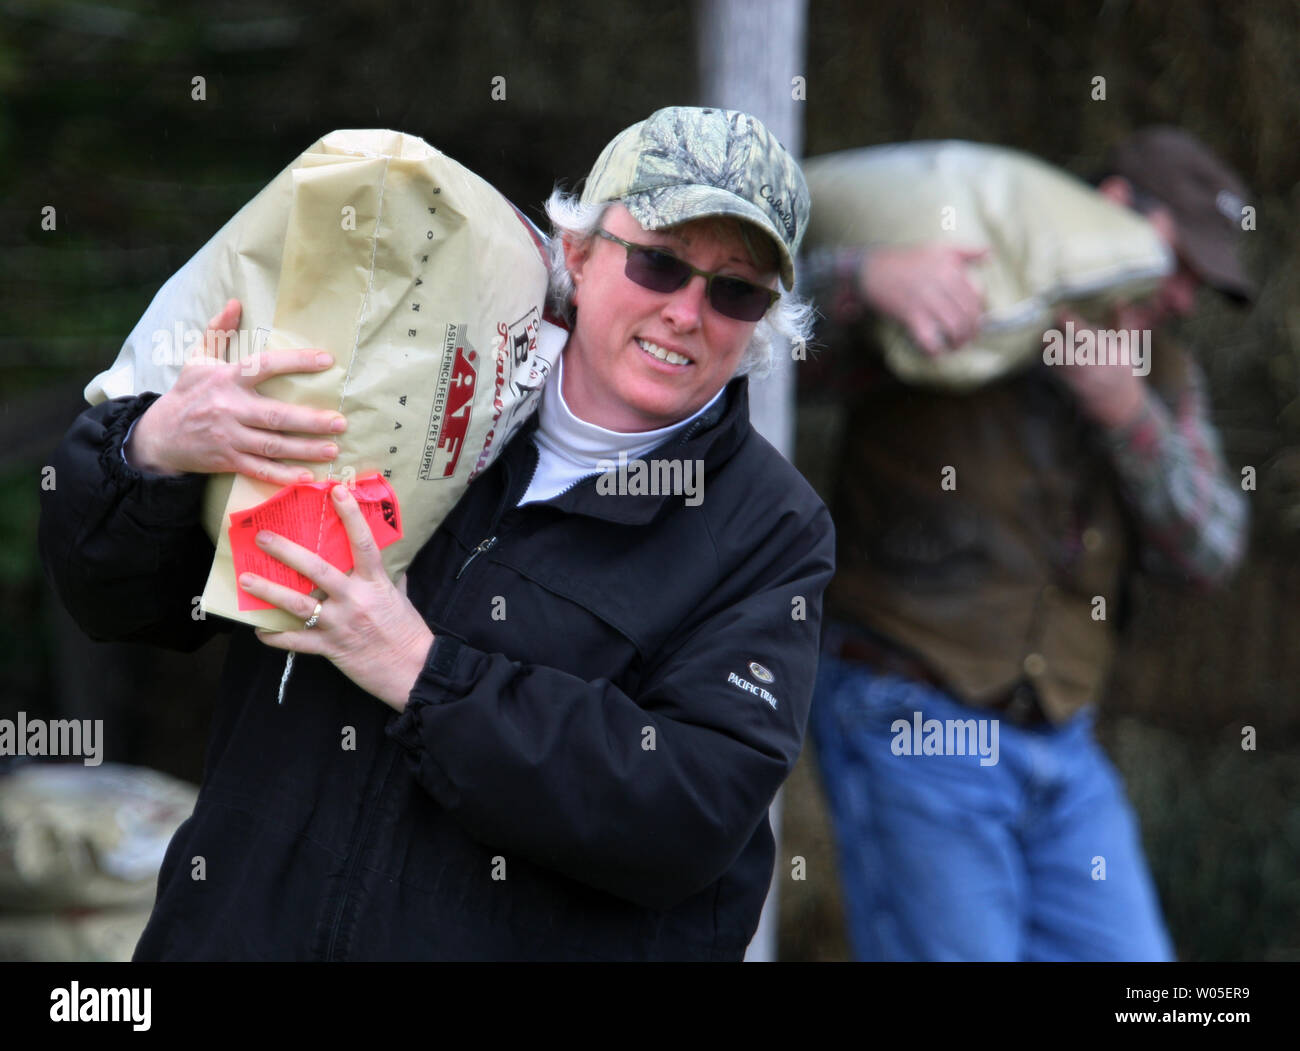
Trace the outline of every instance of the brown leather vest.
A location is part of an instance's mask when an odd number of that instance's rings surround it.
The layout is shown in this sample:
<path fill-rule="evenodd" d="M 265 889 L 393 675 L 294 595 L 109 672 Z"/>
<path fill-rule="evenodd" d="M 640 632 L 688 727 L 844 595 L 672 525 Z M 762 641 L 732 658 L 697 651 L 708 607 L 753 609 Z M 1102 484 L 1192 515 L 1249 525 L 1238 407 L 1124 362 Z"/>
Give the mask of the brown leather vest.
<path fill-rule="evenodd" d="M 1047 367 L 1040 365 L 967 395 L 947 395 L 883 380 L 854 403 L 847 418 L 833 508 L 838 537 L 837 572 L 826 597 L 828 616 L 867 627 L 923 662 L 956 696 L 975 706 L 999 702 L 1020 681 L 1032 682 L 1047 719 L 1059 723 L 1096 698 L 1112 660 L 1125 582 L 1136 549 L 1133 528 L 1101 437 Z M 1181 371 L 1180 351 L 1166 344 L 1151 357 L 1165 360 L 1161 387 Z"/>

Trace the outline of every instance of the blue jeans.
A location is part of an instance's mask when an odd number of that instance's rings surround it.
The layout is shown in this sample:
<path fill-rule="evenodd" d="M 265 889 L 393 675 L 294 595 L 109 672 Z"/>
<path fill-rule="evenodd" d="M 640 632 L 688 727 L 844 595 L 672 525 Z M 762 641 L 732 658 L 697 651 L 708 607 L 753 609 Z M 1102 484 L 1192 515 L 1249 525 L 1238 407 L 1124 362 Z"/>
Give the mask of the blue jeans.
<path fill-rule="evenodd" d="M 1173 952 L 1141 848 L 1137 824 L 1118 775 L 1094 739 L 1091 708 L 1059 727 L 1023 728 L 964 705 L 932 686 L 876 673 L 862 665 L 822 655 L 810 722 L 837 841 L 852 948 L 858 960 L 1171 960 Z"/>

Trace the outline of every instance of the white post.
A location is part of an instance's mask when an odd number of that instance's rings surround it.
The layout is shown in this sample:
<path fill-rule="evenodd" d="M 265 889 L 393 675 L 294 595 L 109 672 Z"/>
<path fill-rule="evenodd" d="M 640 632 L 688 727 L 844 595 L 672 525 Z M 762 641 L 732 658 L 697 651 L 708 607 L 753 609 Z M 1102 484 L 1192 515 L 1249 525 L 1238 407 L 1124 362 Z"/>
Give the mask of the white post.
<path fill-rule="evenodd" d="M 796 158 L 802 151 L 806 0 L 700 0 L 697 36 L 701 105 L 747 111 L 760 119 Z M 753 426 L 789 459 L 793 451 L 794 376 L 789 347 L 777 348 L 777 362 L 770 377 L 750 383 L 750 409 Z M 776 862 L 772 884 L 755 936 L 745 956 L 746 961 L 775 961 L 778 912 L 778 881 L 785 870 L 781 850 L 781 796 L 779 792 L 769 813 L 776 842 Z"/>

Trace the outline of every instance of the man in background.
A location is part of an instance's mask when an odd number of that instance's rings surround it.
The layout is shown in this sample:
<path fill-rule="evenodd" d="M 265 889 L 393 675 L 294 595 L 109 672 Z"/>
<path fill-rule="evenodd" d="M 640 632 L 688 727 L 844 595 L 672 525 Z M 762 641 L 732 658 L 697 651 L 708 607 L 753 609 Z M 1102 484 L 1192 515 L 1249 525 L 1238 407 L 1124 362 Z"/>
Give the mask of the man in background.
<path fill-rule="evenodd" d="M 852 355 L 864 387 L 849 403 L 832 507 L 838 535 L 838 572 L 827 593 L 827 625 L 811 723 L 838 843 L 853 951 L 861 959 L 992 960 L 1168 960 L 1173 954 L 1123 785 L 1093 737 L 1093 715 L 1115 648 L 1128 582 L 1140 568 L 1194 587 L 1219 584 L 1242 559 L 1247 518 L 1244 496 L 1223 465 L 1198 366 L 1161 331 L 1194 311 L 1198 287 L 1207 285 L 1239 304 L 1254 293 L 1237 254 L 1244 185 L 1203 143 L 1175 128 L 1150 128 L 1116 147 L 1098 192 L 1146 215 L 1178 260 L 1151 298 L 1119 307 L 1114 328 L 1152 332 L 1150 375 L 1124 365 L 1034 365 L 963 395 L 906 386 L 875 363 L 864 319 L 882 315 L 899 321 L 927 354 L 955 350 L 978 333 L 983 299 L 967 268 L 986 251 L 935 243 L 839 252 L 809 261 L 809 285 L 828 318 L 829 355 Z M 932 719 L 942 727 L 977 725 L 978 754 L 932 754 L 920 738 Z M 1087 323 L 1063 311 L 1077 332 Z"/>

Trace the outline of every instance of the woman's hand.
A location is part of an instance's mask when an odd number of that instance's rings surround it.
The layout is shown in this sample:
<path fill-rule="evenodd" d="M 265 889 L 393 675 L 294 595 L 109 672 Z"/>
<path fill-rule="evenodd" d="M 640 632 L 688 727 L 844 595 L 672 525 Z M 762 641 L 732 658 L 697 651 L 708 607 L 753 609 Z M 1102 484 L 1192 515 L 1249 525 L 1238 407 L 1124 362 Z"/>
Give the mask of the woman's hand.
<path fill-rule="evenodd" d="M 138 420 L 125 451 L 128 461 L 138 469 L 161 475 L 232 472 L 280 485 L 312 480 L 310 472 L 278 462 L 283 459 L 329 462 L 339 454 L 332 441 L 288 436 L 284 432 L 330 435 L 344 431 L 346 422 L 340 413 L 291 405 L 257 394 L 255 386 L 276 375 L 297 372 L 321 372 L 334 362 L 324 351 L 306 349 L 263 351 L 255 361 L 224 361 L 219 349 L 224 334 L 237 327 L 242 308 L 234 298 L 211 321 L 205 334 L 204 354 L 186 363 L 172 389 L 158 398 Z"/>
<path fill-rule="evenodd" d="M 349 487 L 341 484 L 333 488 L 331 498 L 349 538 L 355 566 L 350 576 L 340 571 L 318 555 L 281 536 L 264 531 L 256 537 L 260 548 L 310 579 L 324 594 L 315 626 L 281 633 L 258 629 L 256 636 L 270 647 L 326 656 L 352 681 L 399 712 L 405 708 L 409 695 L 425 664 L 434 637 L 423 618 L 400 589 L 389 580 L 382 564 L 379 549 Z M 312 615 L 318 600 L 253 574 L 242 574 L 239 586 L 306 622 Z"/>

